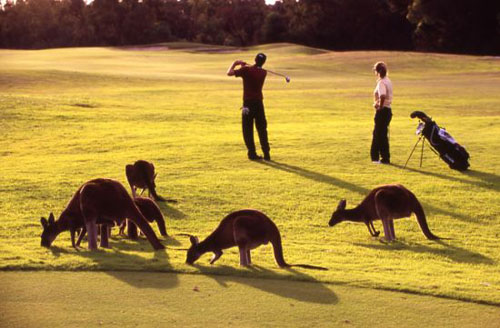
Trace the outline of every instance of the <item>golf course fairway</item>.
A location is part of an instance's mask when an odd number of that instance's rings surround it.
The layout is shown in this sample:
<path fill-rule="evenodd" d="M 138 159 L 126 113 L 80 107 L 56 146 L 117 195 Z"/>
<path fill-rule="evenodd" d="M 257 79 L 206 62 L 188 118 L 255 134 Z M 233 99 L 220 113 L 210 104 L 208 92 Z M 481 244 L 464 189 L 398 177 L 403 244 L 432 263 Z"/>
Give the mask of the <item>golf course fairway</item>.
<path fill-rule="evenodd" d="M 33 307 L 53 315 L 57 326 L 97 325 L 148 326 L 147 317 L 160 326 L 172 319 L 175 325 L 279 326 L 282 321 L 292 326 L 363 325 L 374 322 L 386 326 L 453 326 L 451 319 L 464 326 L 488 326 L 500 306 L 500 151 L 500 59 L 496 57 L 384 51 L 335 52 L 284 43 L 240 49 L 189 43 L 169 43 L 142 47 L 72 48 L 29 51 L 0 49 L 0 264 L 1 326 L 34 326 L 50 326 L 50 320 L 33 311 Z M 94 178 L 118 179 L 129 191 L 124 168 L 140 158 L 155 163 L 157 193 L 178 203 L 159 202 L 170 237 L 160 238 L 168 249 L 155 252 L 144 238 L 134 242 L 112 231 L 111 248 L 90 252 L 84 239 L 81 250 L 72 249 L 69 232 L 61 233 L 49 249 L 40 246 L 41 217 L 58 217 L 79 186 Z M 186 253 L 190 238 L 175 234 L 190 233 L 203 240 L 229 212 L 246 208 L 259 209 L 272 219 L 281 232 L 285 261 L 327 267 L 328 271 L 280 269 L 275 263 L 270 244 L 251 251 L 254 268 L 240 268 L 237 248 L 228 249 L 214 265 L 208 264 L 211 254 L 203 255 L 194 266 L 185 265 Z M 342 198 L 350 209 L 359 203 L 375 186 L 398 182 L 413 192 L 423 205 L 431 232 L 445 240 L 426 240 L 414 216 L 394 221 L 397 241 L 388 244 L 370 236 L 365 224 L 344 222 L 330 228 L 327 223 Z M 242 80 L 226 76 L 227 67 L 237 58 L 251 63 L 257 52 L 267 53 L 265 68 L 288 75 L 292 82 L 270 74 L 263 86 L 272 161 L 248 161 L 241 131 Z M 394 88 L 393 117 L 390 126 L 391 165 L 372 165 L 369 154 L 373 125 L 374 62 L 386 61 Z M 419 120 L 409 118 L 413 110 L 422 110 L 470 152 L 470 171 L 453 171 L 427 147 L 415 151 L 406 169 L 402 169 L 418 137 L 414 133 Z M 72 312 L 80 304 L 81 317 L 57 311 L 58 305 Z M 92 294 L 116 298 L 94 302 Z M 375 221 L 376 230 L 383 230 L 380 221 Z M 431 313 L 430 317 L 419 314 L 419 309 Z M 126 300 L 123 314 L 119 300 Z"/>

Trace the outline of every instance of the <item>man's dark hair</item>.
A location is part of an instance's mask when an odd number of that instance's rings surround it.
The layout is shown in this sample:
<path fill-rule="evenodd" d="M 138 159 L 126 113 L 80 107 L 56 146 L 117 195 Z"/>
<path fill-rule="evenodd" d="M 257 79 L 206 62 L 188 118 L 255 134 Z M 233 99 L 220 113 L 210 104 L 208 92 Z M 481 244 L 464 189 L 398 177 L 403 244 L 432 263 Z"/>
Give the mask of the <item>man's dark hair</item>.
<path fill-rule="evenodd" d="M 261 67 L 263 66 L 267 58 L 265 54 L 263 53 L 258 53 L 255 58 L 255 62 L 256 66 Z"/>
<path fill-rule="evenodd" d="M 373 69 L 378 73 L 379 73 L 381 78 L 384 78 L 387 74 L 387 65 L 383 62 L 378 62 L 374 65 Z"/>

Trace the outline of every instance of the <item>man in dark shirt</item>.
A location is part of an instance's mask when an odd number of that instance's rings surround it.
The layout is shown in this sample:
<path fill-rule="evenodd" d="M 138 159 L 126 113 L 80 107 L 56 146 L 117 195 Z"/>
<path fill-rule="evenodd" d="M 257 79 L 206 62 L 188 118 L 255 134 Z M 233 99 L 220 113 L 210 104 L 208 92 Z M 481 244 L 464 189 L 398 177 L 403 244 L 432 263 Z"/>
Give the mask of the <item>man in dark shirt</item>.
<path fill-rule="evenodd" d="M 251 66 L 247 65 L 244 61 L 238 60 L 232 63 L 227 72 L 227 76 L 234 76 L 243 78 L 243 91 L 242 124 L 244 141 L 248 150 L 248 158 L 251 160 L 256 160 L 263 159 L 256 152 L 254 140 L 253 125 L 255 120 L 256 129 L 258 133 L 262 150 L 264 154 L 264 160 L 271 160 L 267 132 L 267 123 L 264 110 L 262 89 L 267 73 L 262 67 L 266 60 L 266 55 L 260 52 L 255 58 L 255 65 Z M 241 67 L 235 70 L 236 65 Z"/>

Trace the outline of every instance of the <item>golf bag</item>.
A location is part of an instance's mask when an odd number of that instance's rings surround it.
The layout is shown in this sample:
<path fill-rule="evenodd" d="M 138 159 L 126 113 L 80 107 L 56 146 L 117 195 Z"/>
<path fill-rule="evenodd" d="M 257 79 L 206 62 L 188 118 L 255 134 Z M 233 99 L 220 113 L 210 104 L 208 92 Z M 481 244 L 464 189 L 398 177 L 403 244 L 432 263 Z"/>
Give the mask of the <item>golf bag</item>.
<path fill-rule="evenodd" d="M 410 117 L 413 118 L 417 117 L 422 121 L 417 128 L 417 134 L 423 135 L 428 141 L 431 146 L 439 155 L 442 160 L 448 164 L 450 168 L 460 171 L 465 171 L 470 165 L 468 161 L 470 156 L 466 149 L 457 142 L 444 128 L 440 128 L 433 120 L 424 113 L 420 111 L 415 111 L 411 113 Z"/>

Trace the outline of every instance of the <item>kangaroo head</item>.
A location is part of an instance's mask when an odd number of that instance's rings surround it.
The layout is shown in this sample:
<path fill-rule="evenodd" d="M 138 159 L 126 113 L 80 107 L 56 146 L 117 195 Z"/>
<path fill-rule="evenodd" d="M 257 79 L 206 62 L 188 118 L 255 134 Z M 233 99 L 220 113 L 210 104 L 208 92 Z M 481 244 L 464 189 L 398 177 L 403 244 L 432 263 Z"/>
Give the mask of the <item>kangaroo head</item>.
<path fill-rule="evenodd" d="M 50 213 L 48 220 L 47 219 L 43 217 L 41 218 L 41 222 L 43 229 L 43 231 L 41 237 L 41 246 L 46 247 L 50 247 L 52 243 L 55 239 L 59 233 L 59 229 L 57 223 L 55 222 L 53 213 Z"/>
<path fill-rule="evenodd" d="M 343 221 L 344 219 L 344 211 L 346 207 L 346 200 L 344 199 L 342 199 L 339 203 L 336 209 L 333 213 L 329 222 L 329 226 L 333 226 Z"/>
<path fill-rule="evenodd" d="M 198 249 L 199 240 L 198 238 L 194 236 L 190 236 L 191 246 L 188 250 L 187 253 L 186 263 L 192 265 L 196 260 L 200 259 L 199 258 L 202 254 Z"/>

